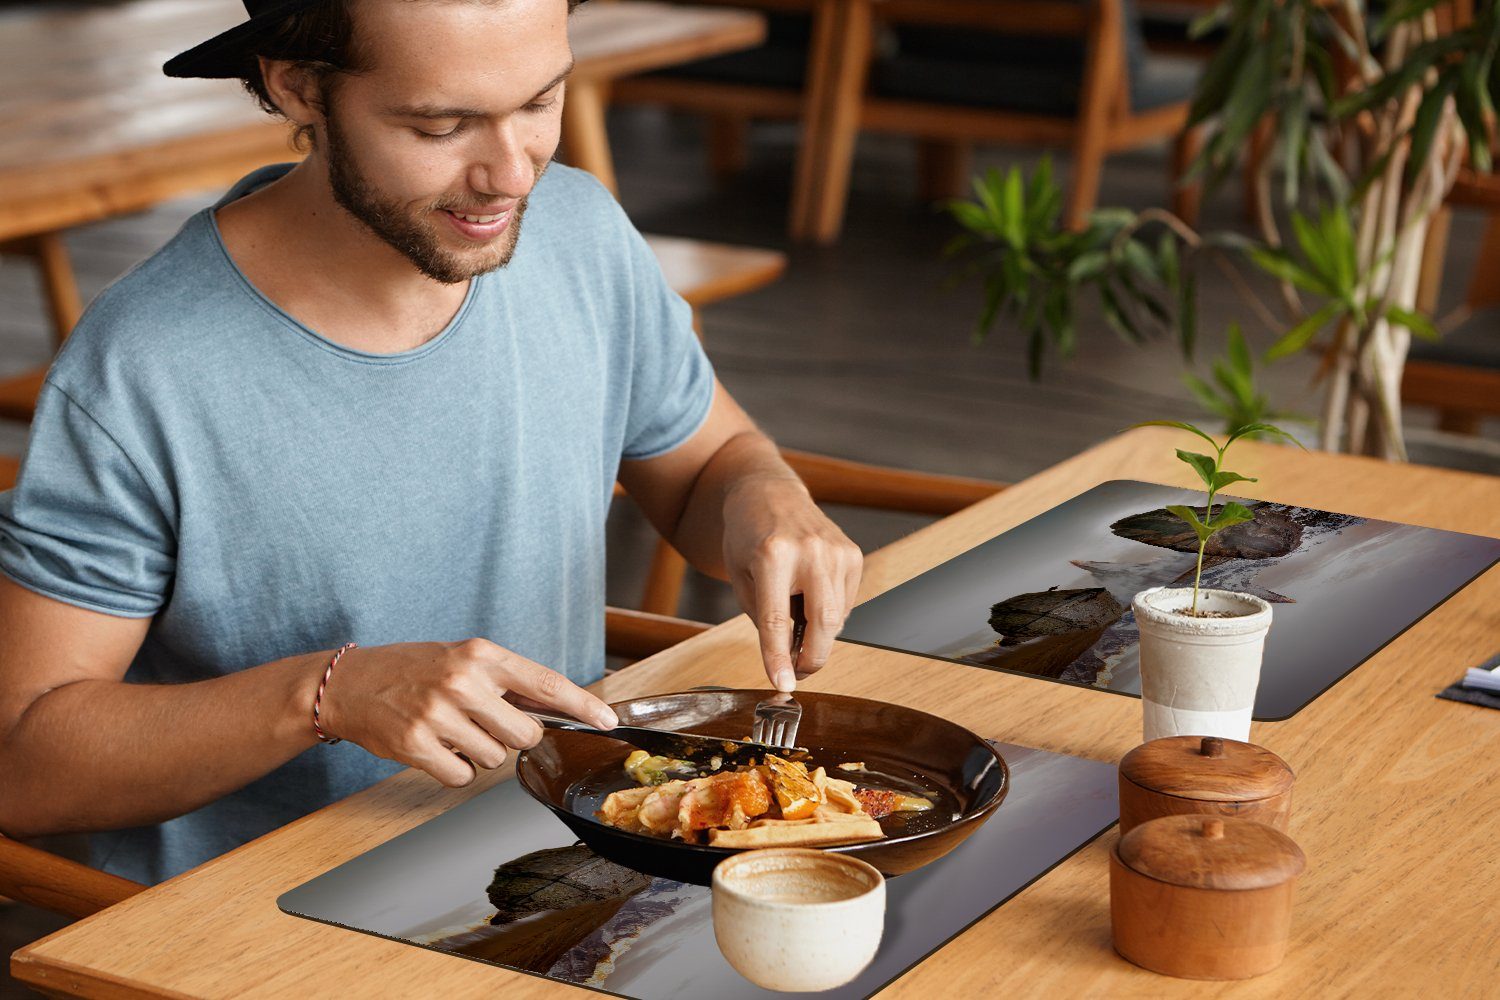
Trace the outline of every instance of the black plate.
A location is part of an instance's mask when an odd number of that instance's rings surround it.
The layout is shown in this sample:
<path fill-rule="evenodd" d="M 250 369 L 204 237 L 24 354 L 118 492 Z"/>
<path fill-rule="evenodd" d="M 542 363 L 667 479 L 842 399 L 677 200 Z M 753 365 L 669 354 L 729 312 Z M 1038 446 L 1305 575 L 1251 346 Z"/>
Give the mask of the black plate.
<path fill-rule="evenodd" d="M 868 784 L 919 789 L 939 803 L 932 812 L 894 815 L 881 820 L 887 838 L 874 842 L 827 849 L 864 859 L 889 877 L 912 871 L 948 853 L 983 823 L 1003 799 L 1009 787 L 1009 772 L 1003 758 L 990 744 L 968 730 L 939 717 L 897 705 L 837 695 L 799 691 L 796 697 L 804 710 L 797 743 L 839 750 L 819 750 L 816 761 L 836 775 L 838 763 L 860 761 L 872 772 Z M 633 784 L 623 772 L 623 762 L 631 748 L 619 741 L 588 733 L 549 730 L 539 745 L 523 753 L 517 761 L 517 778 L 528 793 L 554 812 L 588 846 L 601 856 L 644 873 L 708 886 L 714 865 L 735 851 L 662 839 L 616 829 L 599 822 L 593 814 L 606 794 Z M 635 699 L 613 704 L 621 723 L 738 739 L 748 736 L 755 704 L 769 696 L 764 690 L 693 691 Z"/>

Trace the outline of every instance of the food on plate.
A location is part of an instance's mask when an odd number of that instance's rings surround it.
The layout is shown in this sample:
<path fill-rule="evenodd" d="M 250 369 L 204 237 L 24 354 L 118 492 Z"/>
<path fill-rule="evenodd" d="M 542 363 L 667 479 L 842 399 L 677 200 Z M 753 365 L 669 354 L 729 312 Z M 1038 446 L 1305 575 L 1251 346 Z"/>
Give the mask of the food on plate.
<path fill-rule="evenodd" d="M 931 800 L 917 796 L 907 795 L 887 789 L 864 788 L 857 790 L 854 794 L 867 814 L 876 819 L 900 812 L 923 812 L 934 808 Z"/>
<path fill-rule="evenodd" d="M 625 764 L 625 772 L 641 785 L 662 785 L 677 777 L 687 778 L 696 775 L 696 768 L 690 762 L 657 755 L 652 755 L 643 750 L 636 750 L 627 757 Z"/>
<path fill-rule="evenodd" d="M 804 764 L 785 760 L 769 754 L 765 762 L 772 779 L 771 784 L 783 819 L 790 820 L 804 819 L 812 815 L 823 798 Z"/>
<path fill-rule="evenodd" d="M 834 846 L 880 839 L 885 836 L 876 819 L 892 813 L 933 808 L 930 800 L 876 788 L 857 788 L 853 782 L 829 776 L 822 766 L 810 771 L 805 763 L 767 753 L 763 764 L 682 778 L 671 775 L 684 773 L 680 763 L 635 752 L 626 759 L 625 772 L 641 785 L 608 794 L 595 815 L 602 823 L 631 832 L 698 844 L 739 849 L 778 846 Z"/>

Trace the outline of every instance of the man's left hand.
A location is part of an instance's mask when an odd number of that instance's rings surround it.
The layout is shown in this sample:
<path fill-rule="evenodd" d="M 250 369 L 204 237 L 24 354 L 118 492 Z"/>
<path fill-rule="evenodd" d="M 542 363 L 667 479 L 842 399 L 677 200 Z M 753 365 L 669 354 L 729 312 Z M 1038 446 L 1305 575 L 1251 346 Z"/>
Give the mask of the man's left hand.
<path fill-rule="evenodd" d="M 734 483 L 724 503 L 724 564 L 738 601 L 758 628 L 763 661 L 769 678 L 779 691 L 791 692 L 798 678 L 820 669 L 831 655 L 833 643 L 856 599 L 862 572 L 862 552 L 813 502 L 805 486 L 794 477 L 751 476 Z M 800 593 L 807 623 L 795 664 L 792 649 L 794 626 L 791 598 Z"/>

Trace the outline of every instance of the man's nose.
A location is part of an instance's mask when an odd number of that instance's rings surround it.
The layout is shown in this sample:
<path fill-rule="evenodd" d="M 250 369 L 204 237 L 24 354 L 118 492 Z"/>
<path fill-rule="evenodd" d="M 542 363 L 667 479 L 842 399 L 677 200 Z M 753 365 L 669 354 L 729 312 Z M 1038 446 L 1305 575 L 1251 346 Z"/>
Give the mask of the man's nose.
<path fill-rule="evenodd" d="M 509 121 L 500 123 L 493 132 L 480 157 L 470 168 L 470 183 L 475 190 L 507 198 L 518 198 L 527 194 L 535 181 L 535 168 L 515 125 Z"/>

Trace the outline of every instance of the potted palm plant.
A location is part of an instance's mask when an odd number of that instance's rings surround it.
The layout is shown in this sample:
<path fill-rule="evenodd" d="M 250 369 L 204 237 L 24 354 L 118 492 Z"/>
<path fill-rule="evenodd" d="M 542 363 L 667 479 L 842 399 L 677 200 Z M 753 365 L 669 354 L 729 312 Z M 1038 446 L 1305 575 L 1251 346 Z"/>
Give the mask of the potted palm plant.
<path fill-rule="evenodd" d="M 980 331 L 1007 315 L 1028 335 L 1034 374 L 1049 348 L 1067 356 L 1075 339 L 1072 299 L 1090 288 L 1098 293 L 1105 320 L 1125 337 L 1143 339 L 1156 329 L 1174 329 L 1190 356 L 1196 339 L 1195 276 L 1204 265 L 1225 268 L 1256 318 L 1274 338 L 1267 361 L 1313 348 L 1321 353 L 1320 446 L 1396 459 L 1406 457 L 1398 393 L 1411 336 L 1436 337 L 1437 330 L 1418 302 L 1423 265 L 1431 241 L 1446 239 L 1438 214 L 1461 169 L 1489 172 L 1494 137 L 1500 16 L 1495 0 L 1390 0 L 1375 18 L 1362 0 L 1228 0 L 1198 23 L 1196 31 L 1221 30 L 1224 39 L 1199 80 L 1188 122 L 1201 141 L 1187 177 L 1210 188 L 1243 164 L 1255 191 L 1257 240 L 1233 234 L 1201 234 L 1166 211 L 1099 210 L 1080 231 L 1066 231 L 1060 224 L 1059 197 L 1045 164 L 1027 182 L 1018 171 L 975 178 L 976 197 L 950 206 L 964 230 L 955 249 L 968 250 L 985 289 Z M 1244 260 L 1275 280 L 1278 302 L 1262 302 L 1234 266 Z"/>

